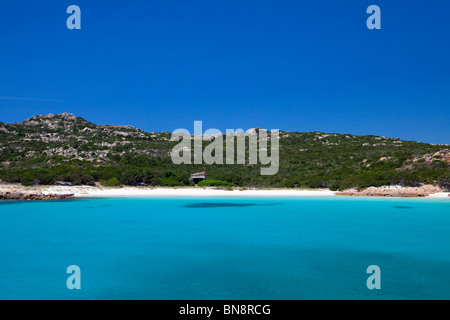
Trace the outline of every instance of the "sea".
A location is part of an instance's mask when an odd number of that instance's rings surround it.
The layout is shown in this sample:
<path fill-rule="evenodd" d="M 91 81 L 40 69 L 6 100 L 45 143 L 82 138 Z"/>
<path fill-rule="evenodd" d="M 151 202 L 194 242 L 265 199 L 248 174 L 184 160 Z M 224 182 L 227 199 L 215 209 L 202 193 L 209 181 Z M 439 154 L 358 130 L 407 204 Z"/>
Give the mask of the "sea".
<path fill-rule="evenodd" d="M 450 299 L 450 199 L 335 197 L 176 197 L 136 197 L 92 198 L 51 201 L 0 201 L 0 299 L 123 299 L 184 300 L 225 299 L 239 300 L 382 299 L 395 300 Z"/>

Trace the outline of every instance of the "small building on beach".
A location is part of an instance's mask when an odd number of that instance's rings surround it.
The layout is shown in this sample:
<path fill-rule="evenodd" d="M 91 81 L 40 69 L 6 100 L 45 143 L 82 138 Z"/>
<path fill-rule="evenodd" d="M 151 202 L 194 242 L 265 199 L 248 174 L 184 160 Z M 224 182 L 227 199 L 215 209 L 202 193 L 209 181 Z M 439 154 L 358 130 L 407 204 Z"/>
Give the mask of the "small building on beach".
<path fill-rule="evenodd" d="M 194 183 L 197 184 L 201 181 L 205 180 L 206 178 L 206 171 L 202 171 L 204 172 L 192 173 L 189 179 L 189 180 L 193 180 Z"/>

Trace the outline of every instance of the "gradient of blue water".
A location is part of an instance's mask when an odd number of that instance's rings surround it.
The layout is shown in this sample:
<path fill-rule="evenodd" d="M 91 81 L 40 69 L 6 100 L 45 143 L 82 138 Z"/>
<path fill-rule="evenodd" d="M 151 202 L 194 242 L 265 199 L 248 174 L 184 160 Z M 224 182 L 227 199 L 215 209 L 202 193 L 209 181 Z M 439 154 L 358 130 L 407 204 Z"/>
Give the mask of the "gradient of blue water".
<path fill-rule="evenodd" d="M 450 299 L 450 201 L 446 199 L 399 199 L 327 197 L 297 199 L 283 198 L 181 198 L 135 198 L 89 199 L 39 202 L 0 202 L 0 299 Z M 81 290 L 68 290 L 66 268 L 74 264 L 81 267 Z M 368 290 L 366 268 L 374 264 L 381 267 L 381 290 Z"/>

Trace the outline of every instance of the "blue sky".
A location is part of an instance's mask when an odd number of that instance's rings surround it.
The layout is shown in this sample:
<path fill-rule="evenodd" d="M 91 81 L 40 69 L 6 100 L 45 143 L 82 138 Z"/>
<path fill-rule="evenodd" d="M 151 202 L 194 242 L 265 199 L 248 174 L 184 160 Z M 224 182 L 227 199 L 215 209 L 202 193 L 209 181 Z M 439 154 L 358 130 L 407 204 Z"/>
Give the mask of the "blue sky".
<path fill-rule="evenodd" d="M 294 131 L 317 131 L 359 134 L 372 134 L 433 143 L 450 143 L 450 2 L 446 0 L 427 1 L 421 0 L 412 1 L 350 0 L 343 1 L 297 0 L 239 0 L 128 1 L 43 0 L 39 1 L 3 1 L 0 6 L 0 122 L 17 122 L 37 114 L 70 112 L 96 123 L 131 125 L 149 131 L 172 131 L 180 127 L 193 131 L 193 120 L 203 120 L 203 128 L 231 129 L 256 127 Z M 366 9 L 371 3 L 381 7 L 381 30 L 369 30 L 366 26 Z M 68 30 L 66 26 L 66 8 L 73 3 L 81 8 L 81 30 Z"/>

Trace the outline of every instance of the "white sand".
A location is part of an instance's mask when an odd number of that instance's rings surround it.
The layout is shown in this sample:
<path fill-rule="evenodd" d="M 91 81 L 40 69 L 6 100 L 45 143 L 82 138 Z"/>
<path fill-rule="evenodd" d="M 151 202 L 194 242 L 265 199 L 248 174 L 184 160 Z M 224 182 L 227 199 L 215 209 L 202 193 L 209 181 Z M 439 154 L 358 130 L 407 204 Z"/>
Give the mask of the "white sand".
<path fill-rule="evenodd" d="M 26 187 L 16 184 L 0 184 L 0 192 L 41 192 L 45 194 L 73 194 L 77 197 L 128 197 L 143 196 L 148 197 L 155 196 L 159 197 L 164 196 L 208 197 L 223 196 L 236 196 L 240 197 L 253 196 L 271 197 L 284 196 L 293 197 L 316 196 L 334 196 L 336 192 L 326 189 L 313 190 L 295 189 L 263 189 L 233 190 L 231 191 L 212 188 L 203 188 L 197 187 L 193 188 L 135 187 L 111 188 L 87 186 L 50 186 Z M 431 198 L 445 198 L 450 200 L 449 192 L 440 192 L 428 196 Z"/>
<path fill-rule="evenodd" d="M 432 194 L 428 197 L 433 198 L 446 198 L 450 199 L 450 193 L 448 192 L 442 192 L 438 193 Z"/>
<path fill-rule="evenodd" d="M 76 197 L 112 197 L 159 196 L 193 196 L 206 197 L 210 196 L 214 197 L 219 196 L 291 196 L 333 196 L 334 192 L 327 189 L 321 190 L 303 190 L 281 189 L 255 190 L 223 190 L 211 188 L 153 188 L 135 187 L 113 188 L 79 187 L 61 187 L 53 186 L 41 190 L 45 194 L 53 193 L 62 194 L 69 194 L 73 193 Z"/>

